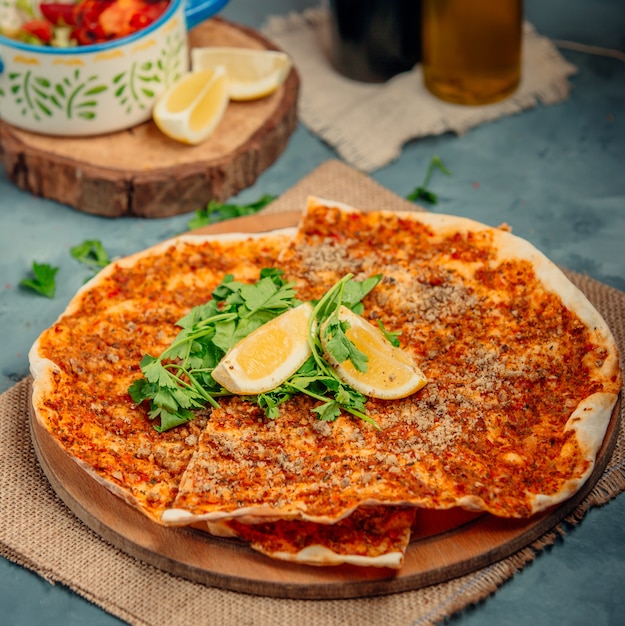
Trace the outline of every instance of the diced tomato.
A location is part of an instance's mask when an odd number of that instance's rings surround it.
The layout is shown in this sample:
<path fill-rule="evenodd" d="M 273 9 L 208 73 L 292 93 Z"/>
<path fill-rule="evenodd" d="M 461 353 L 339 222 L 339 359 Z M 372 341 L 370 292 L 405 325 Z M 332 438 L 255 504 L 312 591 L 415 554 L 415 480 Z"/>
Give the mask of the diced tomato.
<path fill-rule="evenodd" d="M 53 34 L 52 25 L 48 22 L 44 20 L 30 20 L 21 26 L 22 31 L 36 37 L 44 43 L 48 43 L 52 40 Z"/>
<path fill-rule="evenodd" d="M 107 35 L 119 37 L 130 34 L 147 26 L 157 19 L 165 10 L 167 3 L 160 2 L 148 3 L 143 0 L 118 0 L 104 10 L 100 17 L 100 24 Z"/>
<path fill-rule="evenodd" d="M 139 14 L 143 5 L 142 0 L 118 0 L 103 11 L 100 17 L 100 23 L 104 32 L 108 35 L 123 36 L 132 33 L 131 20 L 136 14 Z"/>
<path fill-rule="evenodd" d="M 158 19 L 165 11 L 169 3 L 168 0 L 158 0 L 151 2 L 144 2 L 140 13 L 135 13 L 131 19 L 130 24 L 134 31 L 144 28 Z"/>
<path fill-rule="evenodd" d="M 53 26 L 73 26 L 75 23 L 74 10 L 75 12 L 75 5 L 71 4 L 55 2 L 48 3 L 43 3 L 39 5 L 42 14 Z"/>
<path fill-rule="evenodd" d="M 130 19 L 129 24 L 133 31 L 136 31 L 146 27 L 153 21 L 147 15 L 143 14 L 134 14 Z"/>
<path fill-rule="evenodd" d="M 87 45 L 106 41 L 112 38 L 105 33 L 100 23 L 100 16 L 108 7 L 114 4 L 114 0 L 85 0 L 75 5 L 74 18 L 76 28 L 73 30 L 72 35 L 80 45 Z"/>

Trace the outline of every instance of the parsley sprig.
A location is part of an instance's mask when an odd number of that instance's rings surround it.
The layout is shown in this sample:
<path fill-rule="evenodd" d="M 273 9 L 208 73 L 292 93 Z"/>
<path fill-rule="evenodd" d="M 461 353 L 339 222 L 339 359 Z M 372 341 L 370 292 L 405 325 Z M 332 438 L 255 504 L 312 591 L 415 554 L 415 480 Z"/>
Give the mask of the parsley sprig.
<path fill-rule="evenodd" d="M 236 204 L 232 203 L 226 204 L 211 200 L 206 207 L 196 211 L 194 217 L 188 223 L 188 229 L 195 229 L 229 219 L 255 214 L 271 202 L 276 199 L 276 196 L 269 194 L 265 194 L 252 203 L 246 204 Z"/>
<path fill-rule="evenodd" d="M 29 289 L 49 298 L 54 298 L 56 287 L 56 281 L 55 277 L 59 268 L 45 263 L 32 262 L 32 277 L 25 278 L 20 281 L 20 285 L 24 288 Z"/>
<path fill-rule="evenodd" d="M 434 205 L 438 203 L 438 196 L 433 192 L 428 189 L 431 178 L 435 169 L 439 170 L 444 174 L 449 176 L 451 173 L 444 165 L 439 157 L 435 155 L 431 160 L 429 164 L 422 184 L 414 189 L 411 193 L 406 196 L 408 200 L 416 202 L 422 200 Z"/>
<path fill-rule="evenodd" d="M 70 255 L 77 261 L 90 267 L 96 272 L 110 264 L 111 260 L 108 254 L 99 240 L 86 240 L 70 249 Z"/>
<path fill-rule="evenodd" d="M 182 329 L 169 347 L 158 357 L 145 354 L 140 364 L 143 375 L 130 386 L 129 392 L 135 404 L 150 401 L 149 418 L 160 421 L 155 427 L 157 431 L 163 432 L 192 420 L 195 411 L 208 405 L 218 407 L 218 398 L 231 394 L 212 378 L 211 372 L 230 348 L 261 325 L 301 303 L 296 297 L 293 284 L 284 281 L 282 270 L 267 268 L 261 271 L 260 280 L 253 284 L 239 283 L 229 274 L 214 291 L 209 301 L 194 308 L 176 324 Z M 300 369 L 279 387 L 266 393 L 244 397 L 262 408 L 269 419 L 278 418 L 280 405 L 301 392 L 321 402 L 314 410 L 323 421 L 333 421 L 344 410 L 376 426 L 375 422 L 365 412 L 366 397 L 342 381 L 324 357 L 319 330 L 322 326 L 332 335 L 328 345 L 334 356 L 342 361 L 349 357 L 360 368 L 366 368 L 366 358 L 344 334 L 348 326 L 338 318 L 338 310 L 342 303 L 358 313 L 363 311 L 362 299 L 378 284 L 382 277 L 378 275 L 360 282 L 347 275 L 335 284 L 314 306 L 308 330 L 312 354 Z"/>

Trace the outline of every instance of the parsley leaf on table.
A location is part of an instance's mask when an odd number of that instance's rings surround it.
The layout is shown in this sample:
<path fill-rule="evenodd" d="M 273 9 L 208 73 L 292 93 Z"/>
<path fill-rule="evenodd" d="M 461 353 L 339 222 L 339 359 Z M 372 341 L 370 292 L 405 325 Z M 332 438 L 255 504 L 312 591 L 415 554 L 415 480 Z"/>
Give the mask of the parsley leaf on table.
<path fill-rule="evenodd" d="M 96 270 L 107 266 L 111 261 L 100 240 L 86 240 L 80 244 L 71 248 L 70 253 L 72 257 L 81 263 L 85 264 Z"/>
<path fill-rule="evenodd" d="M 99 240 L 85 240 L 80 244 L 71 248 L 70 253 L 75 260 L 90 267 L 94 274 L 83 282 L 88 282 L 93 275 L 97 274 L 100 270 L 110 264 L 111 260 L 109 257 L 102 244 Z"/>
<path fill-rule="evenodd" d="M 411 193 L 406 196 L 408 200 L 416 202 L 422 200 L 432 204 L 437 204 L 438 198 L 436 194 L 427 189 L 428 186 L 435 168 L 439 169 L 443 173 L 447 175 L 451 175 L 451 173 L 444 165 L 438 156 L 434 156 L 431 160 L 429 165 L 422 185 L 415 188 Z"/>
<path fill-rule="evenodd" d="M 212 199 L 205 208 L 197 210 L 194 217 L 188 223 L 188 228 L 192 230 L 208 225 L 229 219 L 250 215 L 256 213 L 277 198 L 273 195 L 265 194 L 255 201 L 249 204 L 222 204 Z"/>
<path fill-rule="evenodd" d="M 55 276 L 59 268 L 46 264 L 40 264 L 33 261 L 32 268 L 33 278 L 25 278 L 20 281 L 20 285 L 25 288 L 30 289 L 49 298 L 53 298 L 55 294 L 56 284 Z"/>

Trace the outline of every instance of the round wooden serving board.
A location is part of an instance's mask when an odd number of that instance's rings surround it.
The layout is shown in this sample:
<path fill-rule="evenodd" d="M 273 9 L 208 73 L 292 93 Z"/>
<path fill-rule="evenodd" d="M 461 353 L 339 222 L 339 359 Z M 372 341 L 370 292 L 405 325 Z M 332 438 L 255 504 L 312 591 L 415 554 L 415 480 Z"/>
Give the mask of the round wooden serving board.
<path fill-rule="evenodd" d="M 174 528 L 158 525 L 99 483 L 79 465 L 30 412 L 30 424 L 34 449 L 45 474 L 56 493 L 76 516 L 99 535 L 125 552 L 163 570 L 190 580 L 225 589 L 266 596 L 300 599 L 350 598 L 388 594 L 421 588 L 470 573 L 509 556 L 534 542 L 565 519 L 586 497 L 603 473 L 614 450 L 619 433 L 620 399 L 614 410 L 592 474 L 581 490 L 570 499 L 560 505 L 528 519 L 506 519 L 454 509 L 447 511 L 420 510 L 402 568 L 398 571 L 381 568 L 363 568 L 354 566 L 314 567 L 273 560 L 254 551 L 238 540 L 218 538 L 196 528 Z M 256 216 L 244 217 L 196 230 L 195 233 L 256 232 L 296 225 L 300 213 L 264 214 L 261 221 Z"/>
<path fill-rule="evenodd" d="M 252 102 L 231 102 L 220 124 L 208 140 L 197 146 L 188 146 L 167 138 L 151 121 L 121 132 L 87 138 L 55 137 L 36 134 L 18 129 L 0 120 L 0 158 L 9 179 L 19 187 L 34 194 L 60 202 L 84 212 L 108 217 L 135 216 L 154 218 L 186 213 L 202 208 L 212 199 L 223 201 L 254 183 L 260 174 L 272 164 L 284 150 L 297 122 L 298 73 L 292 69 L 284 84 L 272 95 Z M 277 49 L 272 43 L 253 30 L 214 17 L 189 32 L 189 47 L 214 46 L 230 46 L 263 49 Z"/>

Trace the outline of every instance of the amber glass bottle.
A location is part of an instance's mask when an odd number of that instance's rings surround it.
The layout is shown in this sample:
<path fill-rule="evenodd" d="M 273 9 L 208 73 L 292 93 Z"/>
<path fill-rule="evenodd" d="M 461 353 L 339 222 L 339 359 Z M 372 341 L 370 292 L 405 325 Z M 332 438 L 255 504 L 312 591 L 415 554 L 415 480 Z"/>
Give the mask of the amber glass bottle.
<path fill-rule="evenodd" d="M 523 7 L 523 0 L 423 0 L 423 70 L 425 85 L 436 96 L 444 100 L 460 104 L 477 105 L 492 103 L 505 98 L 514 92 L 518 86 L 521 74 L 521 54 Z"/>

